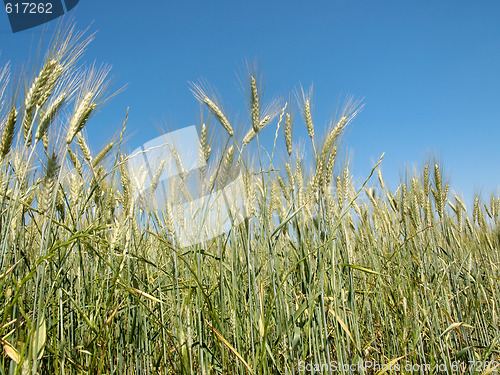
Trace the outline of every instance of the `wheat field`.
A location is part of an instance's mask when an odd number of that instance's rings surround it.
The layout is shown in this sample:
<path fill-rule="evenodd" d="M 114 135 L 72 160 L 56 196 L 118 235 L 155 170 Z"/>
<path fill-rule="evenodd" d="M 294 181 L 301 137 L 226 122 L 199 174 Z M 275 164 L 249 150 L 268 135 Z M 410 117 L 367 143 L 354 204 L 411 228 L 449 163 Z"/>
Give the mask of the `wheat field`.
<path fill-rule="evenodd" d="M 222 218 L 232 225 L 223 233 L 183 247 L 178 238 L 186 225 L 175 211 L 190 198 L 183 172 L 165 202 L 152 209 L 137 200 L 138 185 L 127 166 L 126 117 L 116 138 L 99 151 L 92 150 L 84 127 L 115 92 L 110 91 L 109 68 L 77 65 L 92 37 L 72 29 L 58 35 L 35 71 L 25 71 L 21 80 L 13 78 L 8 65 L 0 69 L 0 287 L 0 315 L 0 374 L 205 374 L 410 373 L 404 365 L 427 365 L 419 373 L 493 373 L 500 362 L 499 330 L 500 276 L 500 197 L 476 198 L 473 207 L 467 207 L 459 196 L 452 195 L 439 163 L 430 164 L 403 179 L 394 191 L 386 187 L 380 167 L 382 157 L 363 182 L 357 185 L 348 165 L 338 158 L 341 136 L 362 108 L 359 103 L 348 100 L 327 130 L 315 127 L 311 91 L 298 90 L 293 101 L 262 98 L 259 76 L 250 72 L 247 81 L 249 126 L 240 132 L 223 109 L 222 102 L 204 82 L 190 87 L 204 109 L 204 120 L 198 126 L 201 143 L 199 157 L 207 166 L 197 172 L 205 194 L 224 187 L 239 172 L 243 177 L 244 216 L 237 222 L 233 216 Z M 305 126 L 313 160 L 303 160 L 294 147 L 293 127 Z M 258 137 L 264 127 L 275 127 L 273 148 L 265 150 Z M 154 195 L 163 166 L 154 173 L 147 194 Z M 174 158 L 179 172 L 183 161 Z"/>

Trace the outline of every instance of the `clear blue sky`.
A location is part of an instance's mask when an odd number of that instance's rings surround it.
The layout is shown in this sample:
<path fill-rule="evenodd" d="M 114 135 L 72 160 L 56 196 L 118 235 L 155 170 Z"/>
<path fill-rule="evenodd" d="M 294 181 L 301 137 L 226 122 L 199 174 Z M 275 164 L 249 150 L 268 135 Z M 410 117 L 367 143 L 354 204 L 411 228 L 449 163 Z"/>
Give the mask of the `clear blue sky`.
<path fill-rule="evenodd" d="M 500 187 L 500 1 L 425 1 L 387 0 L 301 1 L 114 1 L 80 0 L 79 5 L 71 12 L 81 29 L 93 22 L 91 29 L 99 31 L 84 59 L 89 62 L 105 62 L 112 65 L 117 87 L 129 83 L 126 90 L 110 102 L 86 127 L 95 150 L 120 129 L 126 109 L 129 105 L 130 150 L 159 135 L 158 124 L 179 128 L 196 123 L 199 116 L 199 106 L 190 92 L 188 83 L 204 78 L 219 90 L 230 116 L 245 117 L 247 108 L 236 74 L 243 71 L 245 59 L 258 60 L 265 79 L 267 98 L 286 94 L 302 85 L 307 87 L 314 82 L 314 117 L 317 134 L 323 134 L 326 125 L 346 95 L 364 99 L 365 107 L 348 132 L 344 144 L 352 156 L 353 170 L 359 181 L 366 176 L 382 152 L 386 153 L 382 170 L 392 189 L 407 165 L 421 166 L 431 153 L 442 161 L 453 188 L 462 191 L 469 203 L 473 192 L 481 191 L 485 197 Z M 40 38 L 42 27 L 12 34 L 4 11 L 0 15 L 0 64 L 10 60 L 15 65 L 25 60 Z M 295 131 L 296 140 L 307 137 L 303 124 L 298 122 Z M 270 127 L 264 130 L 264 136 L 273 137 L 275 129 Z M 58 21 L 53 21 L 48 28 L 52 31 Z"/>

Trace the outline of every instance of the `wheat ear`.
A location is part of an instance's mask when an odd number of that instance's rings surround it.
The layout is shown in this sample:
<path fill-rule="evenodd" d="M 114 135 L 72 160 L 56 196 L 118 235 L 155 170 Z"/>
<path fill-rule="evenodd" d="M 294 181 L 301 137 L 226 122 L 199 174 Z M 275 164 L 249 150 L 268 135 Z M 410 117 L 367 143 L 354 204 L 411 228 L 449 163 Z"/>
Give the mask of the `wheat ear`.
<path fill-rule="evenodd" d="M 52 60 L 48 61 L 41 70 L 38 76 L 36 77 L 26 95 L 24 103 L 25 103 L 25 111 L 22 124 L 23 126 L 23 132 L 25 144 L 29 147 L 31 145 L 31 141 L 33 121 L 33 112 L 35 108 L 39 103 L 40 97 L 44 94 L 45 86 L 50 79 L 52 72 L 59 62 L 53 58 Z"/>
<path fill-rule="evenodd" d="M 233 128 L 221 109 L 217 106 L 215 102 L 206 95 L 204 91 L 201 87 L 197 85 L 193 85 L 194 90 L 192 91 L 197 99 L 205 104 L 222 125 L 231 138 L 234 135 Z"/>
<path fill-rule="evenodd" d="M 325 173 L 326 181 L 324 181 L 328 184 L 332 181 L 334 172 L 335 161 L 336 159 L 337 148 L 338 147 L 334 146 L 329 156 L 328 161 L 326 168 L 326 175 Z"/>
<path fill-rule="evenodd" d="M 56 189 L 57 172 L 59 168 L 57 162 L 57 155 L 53 152 L 51 157 L 47 160 L 46 174 L 43 187 L 42 204 L 41 208 L 44 214 L 48 214 L 50 210 L 52 198 Z"/>
<path fill-rule="evenodd" d="M 71 150 L 70 146 L 67 146 L 67 151 L 74 166 L 80 177 L 84 176 L 83 175 L 83 172 L 81 164 L 78 159 L 77 155 Z"/>
<path fill-rule="evenodd" d="M 5 126 L 0 145 L 0 154 L 3 159 L 9 152 L 11 148 L 15 131 L 15 125 L 17 118 L 18 110 L 13 106 L 10 111 L 7 117 Z"/>
<path fill-rule="evenodd" d="M 307 93 L 306 95 L 301 87 L 302 95 L 302 110 L 308 133 L 311 139 L 315 138 L 314 137 L 314 126 L 312 118 L 311 104 L 312 90 L 312 84 L 310 88 L 308 95 Z"/>
<path fill-rule="evenodd" d="M 260 113 L 259 100 L 256 81 L 254 77 L 252 75 L 251 80 L 251 112 L 252 124 L 254 132 L 257 133 L 260 129 Z"/>
<path fill-rule="evenodd" d="M 201 127 L 200 140 L 201 147 L 201 151 L 203 158 L 204 162 L 208 162 L 211 152 L 212 151 L 210 146 L 208 142 L 208 134 L 207 127 L 205 123 L 203 123 Z"/>
<path fill-rule="evenodd" d="M 162 160 L 158 168 L 153 176 L 149 189 L 149 194 L 152 195 L 156 190 L 159 184 L 160 180 L 161 177 L 165 169 L 166 165 L 166 160 Z"/>
<path fill-rule="evenodd" d="M 75 136 L 82 130 L 96 106 L 96 104 L 91 102 L 94 95 L 93 92 L 88 92 L 81 101 L 78 106 L 70 122 L 66 140 L 66 144 L 70 144 Z"/>
<path fill-rule="evenodd" d="M 223 186 L 226 182 L 229 175 L 230 169 L 232 165 L 234 157 L 234 149 L 233 145 L 231 145 L 225 155 L 222 164 L 221 168 L 219 171 L 218 178 L 217 178 L 219 186 Z"/>
<path fill-rule="evenodd" d="M 287 149 L 289 155 L 290 157 L 292 152 L 293 138 L 293 126 L 291 117 L 290 113 L 286 113 L 285 124 L 284 132 L 285 136 L 285 141 Z"/>
<path fill-rule="evenodd" d="M 64 71 L 64 67 L 60 64 L 56 63 L 49 76 L 43 88 L 43 91 L 41 91 L 37 105 L 38 107 L 42 107 L 47 101 L 52 94 L 54 88 L 59 78 Z"/>
<path fill-rule="evenodd" d="M 328 134 L 323 143 L 320 156 L 319 156 L 316 168 L 316 173 L 314 177 L 316 185 L 321 184 L 323 179 L 324 169 L 327 162 L 327 158 L 336 140 L 343 130 L 347 121 L 347 119 L 344 115 L 337 124 Z"/>
<path fill-rule="evenodd" d="M 128 173 L 126 164 L 127 162 L 124 156 L 120 154 L 120 163 L 119 168 L 123 191 L 122 200 L 122 204 L 125 212 L 125 216 L 129 216 L 131 211 L 132 201 L 132 191 L 130 178 Z"/>
<path fill-rule="evenodd" d="M 187 173 L 183 166 L 181 159 L 179 155 L 175 146 L 171 145 L 170 150 L 176 166 L 178 176 L 179 175 L 180 176 L 183 181 L 187 175 Z"/>
<path fill-rule="evenodd" d="M 90 149 L 85 140 L 83 136 L 79 133 L 77 133 L 77 141 L 80 148 L 82 152 L 85 159 L 90 163 L 92 163 L 92 158 Z"/>
<path fill-rule="evenodd" d="M 103 148 L 93 160 L 92 162 L 92 166 L 95 167 L 106 157 L 109 152 L 113 147 L 114 146 L 114 142 L 110 142 Z"/>
<path fill-rule="evenodd" d="M 245 146 L 251 142 L 252 140 L 257 134 L 252 127 L 245 136 L 242 142 L 242 145 Z"/>
<path fill-rule="evenodd" d="M 63 105 L 66 98 L 66 94 L 62 93 L 49 107 L 46 112 L 42 116 L 35 135 L 35 143 L 37 143 L 46 133 L 50 125 L 57 115 L 61 109 Z"/>

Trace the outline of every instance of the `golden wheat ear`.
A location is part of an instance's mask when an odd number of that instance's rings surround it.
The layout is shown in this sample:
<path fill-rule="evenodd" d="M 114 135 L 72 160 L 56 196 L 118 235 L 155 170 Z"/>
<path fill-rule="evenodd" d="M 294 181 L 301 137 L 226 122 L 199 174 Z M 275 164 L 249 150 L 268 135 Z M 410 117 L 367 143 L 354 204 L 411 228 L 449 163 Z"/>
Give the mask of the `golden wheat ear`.
<path fill-rule="evenodd" d="M 75 136 L 82 130 L 96 106 L 96 104 L 91 102 L 95 93 L 88 92 L 83 98 L 78 105 L 76 109 L 70 122 L 69 128 L 67 134 L 66 143 L 70 144 Z"/>
<path fill-rule="evenodd" d="M 47 132 L 48 128 L 57 116 L 63 107 L 65 101 L 67 97 L 67 93 L 61 93 L 56 99 L 41 116 L 40 120 L 35 136 L 35 143 L 42 139 Z"/>
<path fill-rule="evenodd" d="M 219 101 L 216 98 L 212 99 L 205 93 L 209 90 L 204 89 L 201 85 L 193 84 L 191 90 L 196 98 L 202 103 L 204 103 L 211 112 L 227 132 L 230 137 L 233 137 L 234 133 L 233 129 L 229 121 L 217 102 Z"/>
<path fill-rule="evenodd" d="M 306 126 L 310 139 L 314 139 L 314 126 L 312 116 L 312 112 L 311 105 L 312 97 L 313 85 L 311 85 L 308 93 L 305 93 L 301 86 L 301 96 L 302 96 L 301 100 L 300 105 Z"/>
<path fill-rule="evenodd" d="M 293 126 L 292 117 L 290 113 L 286 113 L 285 122 L 284 134 L 287 151 L 289 155 L 290 158 L 293 150 Z"/>
<path fill-rule="evenodd" d="M 13 105 L 5 121 L 5 125 L 4 130 L 0 143 L 0 156 L 3 158 L 8 154 L 12 146 L 13 139 L 15 131 L 15 125 L 17 120 L 18 110 Z"/>
<path fill-rule="evenodd" d="M 252 126 L 255 133 L 257 133 L 260 129 L 260 116 L 259 97 L 259 93 L 258 93 L 256 80 L 252 75 L 251 77 L 251 112 Z"/>

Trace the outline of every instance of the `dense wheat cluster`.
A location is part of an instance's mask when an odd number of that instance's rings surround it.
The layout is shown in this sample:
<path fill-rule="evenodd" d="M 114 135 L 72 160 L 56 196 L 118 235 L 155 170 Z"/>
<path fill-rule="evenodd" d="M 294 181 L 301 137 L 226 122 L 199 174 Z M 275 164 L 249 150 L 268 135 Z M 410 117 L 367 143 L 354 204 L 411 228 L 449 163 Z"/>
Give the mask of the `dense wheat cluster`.
<path fill-rule="evenodd" d="M 359 104 L 349 101 L 325 132 L 314 124 L 311 92 L 300 94 L 294 103 L 263 98 L 258 75 L 248 74 L 248 122 L 242 138 L 218 99 L 201 83 L 191 87 L 205 109 L 206 120 L 199 124 L 200 157 L 208 166 L 199 170 L 205 191 L 211 192 L 226 185 L 238 171 L 243 174 L 245 217 L 223 234 L 183 248 L 177 238 L 189 223 L 176 221 L 176 207 L 190 199 L 181 158 L 173 157 L 179 174 L 173 194 L 164 205 L 149 209 L 137 199 L 137 183 L 127 167 L 127 154 L 123 152 L 125 124 L 118 137 L 99 151 L 93 151 L 82 131 L 109 94 L 108 68 L 77 68 L 76 62 L 91 39 L 72 31 L 56 39 L 36 72 L 28 72 L 19 81 L 11 76 L 8 64 L 0 70 L 0 284 L 2 292 L 0 299 L 0 374 L 298 374 L 303 364 L 382 364 L 410 363 L 448 366 L 450 373 L 473 371 L 468 362 L 499 360 L 500 243 L 500 197 L 476 198 L 473 208 L 467 208 L 460 198 L 452 195 L 438 164 L 432 164 L 404 180 L 393 192 L 385 186 L 378 162 L 365 182 L 356 186 L 348 166 L 337 161 L 340 136 L 359 111 Z M 303 160 L 294 148 L 293 126 L 306 126 L 314 160 Z M 277 127 L 272 150 L 263 150 L 258 139 L 263 127 Z M 166 163 L 161 164 L 147 192 L 153 194 Z M 359 372 L 373 373 L 377 370 L 367 367 Z M 350 367 L 341 367 L 339 372 L 350 373 Z"/>

